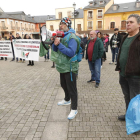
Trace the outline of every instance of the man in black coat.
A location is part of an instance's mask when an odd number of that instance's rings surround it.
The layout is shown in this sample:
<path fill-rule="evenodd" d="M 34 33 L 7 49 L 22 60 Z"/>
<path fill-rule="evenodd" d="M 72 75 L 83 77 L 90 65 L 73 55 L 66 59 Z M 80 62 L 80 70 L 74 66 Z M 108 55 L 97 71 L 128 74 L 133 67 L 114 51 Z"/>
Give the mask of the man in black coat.
<path fill-rule="evenodd" d="M 84 59 L 85 47 L 86 45 L 88 40 L 87 39 L 87 35 L 85 33 L 83 39 L 82 37 L 83 47 L 83 57 Z"/>
<path fill-rule="evenodd" d="M 119 34 L 119 30 L 120 29 L 116 28 L 114 29 L 114 33 L 112 37 L 111 38 L 110 42 L 110 46 L 112 54 L 112 62 L 108 64 L 113 64 L 115 60 L 115 62 L 117 62 L 118 51 L 120 46 L 121 40 L 121 35 Z M 116 63 L 114 64 L 116 65 Z"/>
<path fill-rule="evenodd" d="M 15 59 L 14 49 L 13 46 L 12 39 L 16 39 L 15 38 L 10 31 L 9 36 L 9 40 L 11 41 L 11 45 L 13 54 L 13 59 L 10 61 L 14 61 Z"/>

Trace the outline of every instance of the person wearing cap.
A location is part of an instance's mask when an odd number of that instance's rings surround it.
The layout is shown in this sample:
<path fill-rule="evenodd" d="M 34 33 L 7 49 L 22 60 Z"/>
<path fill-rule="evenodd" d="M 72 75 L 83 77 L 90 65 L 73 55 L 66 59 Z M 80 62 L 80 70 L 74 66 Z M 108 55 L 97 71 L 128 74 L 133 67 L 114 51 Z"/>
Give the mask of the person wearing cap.
<path fill-rule="evenodd" d="M 74 57 L 77 52 L 79 51 L 80 43 L 78 39 L 75 34 L 75 30 L 72 29 L 71 26 L 72 23 L 70 19 L 66 17 L 62 19 L 60 23 L 60 30 L 64 32 L 64 38 L 60 39 L 55 37 L 54 44 L 52 44 L 51 60 L 54 62 L 55 62 L 57 71 L 60 73 L 60 80 L 61 86 L 63 89 L 65 93 L 65 99 L 59 102 L 58 103 L 59 106 L 66 105 L 70 105 L 71 103 L 71 110 L 69 116 L 68 114 L 68 118 L 69 120 L 75 118 L 76 114 L 78 113 L 77 108 L 78 97 L 77 92 L 76 78 L 78 70 L 79 65 L 77 61 L 71 63 L 70 61 L 72 57 Z"/>
<path fill-rule="evenodd" d="M 121 43 L 121 35 L 119 34 L 119 30 L 120 29 L 116 28 L 114 29 L 114 33 L 112 37 L 111 38 L 110 42 L 110 46 L 112 54 L 112 62 L 108 63 L 110 64 L 113 64 L 115 60 L 115 62 L 117 62 L 118 51 Z M 116 63 L 114 64 L 116 65 Z"/>
<path fill-rule="evenodd" d="M 129 103 L 133 97 L 134 98 L 136 95 L 140 94 L 140 30 L 139 32 L 140 24 L 140 16 L 137 14 L 133 14 L 129 16 L 126 23 L 126 29 L 128 33 L 128 34 L 123 37 L 118 56 L 117 65 L 115 70 L 118 71 L 119 71 L 119 81 L 124 97 L 125 101 L 126 111 L 127 111 L 129 104 Z M 125 121 L 125 114 L 123 114 L 118 117 L 119 120 L 124 121 Z"/>

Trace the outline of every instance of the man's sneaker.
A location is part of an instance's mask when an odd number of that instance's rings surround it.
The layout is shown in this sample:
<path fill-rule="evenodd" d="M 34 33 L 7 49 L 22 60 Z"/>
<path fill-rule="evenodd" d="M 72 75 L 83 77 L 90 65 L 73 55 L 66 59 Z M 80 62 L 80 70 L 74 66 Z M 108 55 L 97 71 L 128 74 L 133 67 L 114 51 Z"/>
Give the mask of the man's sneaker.
<path fill-rule="evenodd" d="M 95 87 L 98 88 L 99 87 L 99 83 L 96 83 Z"/>
<path fill-rule="evenodd" d="M 120 115 L 122 116 L 118 116 L 118 120 L 123 121 L 125 121 L 125 115 Z"/>
<path fill-rule="evenodd" d="M 68 118 L 69 120 L 74 119 L 78 112 L 77 110 L 71 110 L 70 115 L 69 113 Z"/>
<path fill-rule="evenodd" d="M 67 101 L 63 100 L 59 102 L 58 103 L 59 106 L 64 105 L 70 105 L 71 103 L 71 101 Z"/>
<path fill-rule="evenodd" d="M 113 64 L 115 62 L 111 62 L 108 64 Z"/>
<path fill-rule="evenodd" d="M 94 83 L 96 82 L 92 80 L 88 80 L 90 81 L 87 81 L 87 83 Z"/>

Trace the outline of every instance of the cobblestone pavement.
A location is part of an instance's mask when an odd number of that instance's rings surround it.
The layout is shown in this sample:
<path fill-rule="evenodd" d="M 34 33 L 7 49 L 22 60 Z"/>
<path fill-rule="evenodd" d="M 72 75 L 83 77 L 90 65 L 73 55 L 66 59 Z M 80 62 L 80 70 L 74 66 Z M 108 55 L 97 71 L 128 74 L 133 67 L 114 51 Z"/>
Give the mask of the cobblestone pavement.
<path fill-rule="evenodd" d="M 127 136 L 125 126 L 125 122 L 121 122 L 117 120 L 117 116 L 125 113 L 125 107 L 124 100 L 121 89 L 119 84 L 119 80 L 118 73 L 114 71 L 116 65 L 109 65 L 111 58 L 111 54 L 110 51 L 107 55 L 107 61 L 103 65 L 101 77 L 101 83 L 98 89 L 95 88 L 95 83 L 88 84 L 87 82 L 90 78 L 91 75 L 89 69 L 87 61 L 83 60 L 80 64 L 79 77 L 77 81 L 78 89 L 78 113 L 75 119 L 71 121 L 66 120 L 70 110 L 70 106 L 58 107 L 56 103 L 64 97 L 62 88 L 61 90 L 59 80 L 59 74 L 56 70 L 51 68 L 53 62 L 44 62 L 43 58 L 40 58 L 40 62 L 35 62 L 35 66 L 31 66 L 27 67 L 28 62 L 22 63 L 10 62 L 10 58 L 8 61 L 0 61 L 0 140 L 140 140 L 140 135 L 131 135 Z"/>

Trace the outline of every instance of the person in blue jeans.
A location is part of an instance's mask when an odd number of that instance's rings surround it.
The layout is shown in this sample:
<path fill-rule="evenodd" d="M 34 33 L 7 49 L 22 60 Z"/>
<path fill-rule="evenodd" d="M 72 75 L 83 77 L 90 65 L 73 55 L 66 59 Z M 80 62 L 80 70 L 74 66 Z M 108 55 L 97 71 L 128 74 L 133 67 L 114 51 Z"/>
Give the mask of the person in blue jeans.
<path fill-rule="evenodd" d="M 96 31 L 91 31 L 90 34 L 90 39 L 87 44 L 86 55 L 86 59 L 88 60 L 89 68 L 91 72 L 91 80 L 90 80 L 86 82 L 91 83 L 96 82 L 96 83 L 95 87 L 98 88 L 100 83 L 101 66 L 101 59 L 103 55 L 104 50 L 103 43 L 101 39 L 97 37 L 97 35 Z"/>
<path fill-rule="evenodd" d="M 120 29 L 116 28 L 114 29 L 114 33 L 112 37 L 111 38 L 110 42 L 110 46 L 112 54 L 112 62 L 108 63 L 110 64 L 114 64 L 114 61 L 115 63 L 116 61 L 115 66 L 117 62 L 118 52 L 121 42 L 121 35 L 119 34 L 119 30 Z"/>
<path fill-rule="evenodd" d="M 44 57 L 45 59 L 45 63 L 47 58 L 49 61 L 49 50 L 48 48 L 47 56 L 46 58 L 46 54 Z"/>

